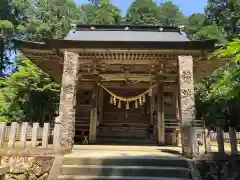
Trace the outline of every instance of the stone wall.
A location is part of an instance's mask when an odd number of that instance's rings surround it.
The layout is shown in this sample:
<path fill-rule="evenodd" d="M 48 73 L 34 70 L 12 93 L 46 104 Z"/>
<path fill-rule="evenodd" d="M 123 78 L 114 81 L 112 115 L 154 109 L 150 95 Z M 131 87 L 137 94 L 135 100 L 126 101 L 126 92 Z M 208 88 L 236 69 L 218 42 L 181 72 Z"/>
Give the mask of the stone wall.
<path fill-rule="evenodd" d="M 240 178 L 240 171 L 239 173 L 240 165 L 240 156 L 238 155 L 234 155 L 222 154 L 218 152 L 213 152 L 206 154 L 202 154 L 195 157 L 194 160 L 196 164 L 201 176 L 203 180 L 207 179 L 226 180 L 239 180 Z"/>
<path fill-rule="evenodd" d="M 6 174 L 5 179 L 6 180 L 16 180 L 14 179 L 23 180 L 47 180 L 47 178 L 51 169 L 54 160 L 54 156 L 38 156 L 34 157 L 20 156 L 2 156 L 1 159 L 1 166 L 9 166 L 10 168 L 10 172 Z"/>

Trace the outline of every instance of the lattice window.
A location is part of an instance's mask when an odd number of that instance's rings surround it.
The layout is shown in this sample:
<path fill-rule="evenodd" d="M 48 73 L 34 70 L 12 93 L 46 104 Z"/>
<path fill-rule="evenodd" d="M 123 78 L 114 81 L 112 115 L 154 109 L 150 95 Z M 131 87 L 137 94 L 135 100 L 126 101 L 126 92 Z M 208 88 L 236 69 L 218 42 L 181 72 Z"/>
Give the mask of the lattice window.
<path fill-rule="evenodd" d="M 77 95 L 77 99 L 80 104 L 86 105 L 90 105 L 91 103 L 91 95 L 92 95 L 91 91 L 78 91 Z"/>
<path fill-rule="evenodd" d="M 169 105 L 172 106 L 173 105 L 173 101 L 174 95 L 172 92 L 165 92 L 164 95 L 164 103 L 165 105 Z"/>

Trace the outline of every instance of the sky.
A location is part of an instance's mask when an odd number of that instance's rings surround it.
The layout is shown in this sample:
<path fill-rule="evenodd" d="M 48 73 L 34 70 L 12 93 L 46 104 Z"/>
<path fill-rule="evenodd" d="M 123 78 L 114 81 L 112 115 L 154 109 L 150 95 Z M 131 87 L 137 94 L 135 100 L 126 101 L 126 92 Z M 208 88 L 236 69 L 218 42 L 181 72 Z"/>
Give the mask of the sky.
<path fill-rule="evenodd" d="M 195 13 L 197 12 L 202 13 L 204 12 L 204 8 L 207 3 L 207 0 L 172 0 L 173 3 L 179 6 L 181 11 L 187 16 L 192 15 L 190 14 Z M 134 0 L 111 0 L 112 3 L 121 9 L 123 14 L 125 14 L 126 11 L 129 6 L 132 2 Z M 88 0 L 74 0 L 78 5 L 88 3 Z M 165 1 L 166 0 L 156 0 L 156 1 L 158 4 Z"/>

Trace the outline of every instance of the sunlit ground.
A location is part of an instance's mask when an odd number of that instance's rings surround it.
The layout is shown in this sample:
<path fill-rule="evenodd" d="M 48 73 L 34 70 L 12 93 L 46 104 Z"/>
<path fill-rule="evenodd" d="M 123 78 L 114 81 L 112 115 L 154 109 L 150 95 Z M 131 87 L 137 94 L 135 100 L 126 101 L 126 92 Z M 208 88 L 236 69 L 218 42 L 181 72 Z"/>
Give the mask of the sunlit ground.
<path fill-rule="evenodd" d="M 230 152 L 231 150 L 231 144 L 226 142 L 225 141 L 224 146 L 226 152 Z M 211 149 L 215 151 L 219 150 L 218 149 L 218 147 L 217 142 L 211 142 Z M 240 144 L 238 144 L 237 146 L 238 148 L 239 153 L 240 151 Z"/>
<path fill-rule="evenodd" d="M 182 149 L 181 147 L 173 146 L 143 146 L 117 145 L 75 145 L 73 151 L 74 152 L 78 152 L 76 151 L 82 150 L 86 151 L 91 150 L 98 151 L 96 150 L 116 151 L 133 151 L 131 154 L 135 152 L 136 154 L 136 152 L 140 153 L 140 151 L 143 151 L 143 153 L 150 152 L 154 154 L 154 152 L 160 152 L 165 153 L 163 152 L 169 151 L 176 152 L 180 154 Z M 217 152 L 218 150 L 217 142 L 211 142 L 211 148 L 212 152 Z M 15 144 L 14 148 L 11 150 L 23 150 L 20 145 L 20 141 L 16 141 Z M 224 143 L 225 148 L 225 152 L 229 153 L 230 151 L 231 153 L 231 144 L 226 142 L 227 143 Z M 31 143 L 31 141 L 27 141 L 25 149 L 28 150 L 33 150 L 36 148 L 32 148 Z M 0 152 L 0 153 L 4 153 L 4 150 L 10 150 L 8 147 L 8 142 L 6 141 L 3 146 L 3 147 Z M 205 152 L 205 146 L 203 145 L 199 147 L 201 153 Z M 41 143 L 39 140 L 38 144 L 37 149 L 41 152 Z M 47 149 L 51 151 L 52 145 L 53 144 L 49 144 Z M 240 153 L 240 144 L 238 144 L 238 150 Z"/>

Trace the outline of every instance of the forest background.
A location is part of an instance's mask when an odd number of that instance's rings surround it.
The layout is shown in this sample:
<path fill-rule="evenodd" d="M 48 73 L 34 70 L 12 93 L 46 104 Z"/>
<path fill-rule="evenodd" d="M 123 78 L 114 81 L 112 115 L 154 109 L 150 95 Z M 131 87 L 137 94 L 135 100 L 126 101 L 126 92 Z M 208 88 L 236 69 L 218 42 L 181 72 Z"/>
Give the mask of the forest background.
<path fill-rule="evenodd" d="M 197 119 L 204 119 L 207 126 L 221 126 L 227 130 L 230 127 L 238 127 L 240 120 L 240 67 L 239 63 L 240 59 L 240 41 L 238 37 L 240 30 L 240 0 L 208 0 L 205 9 L 205 13 L 194 13 L 190 16 L 186 16 L 181 12 L 179 7 L 170 1 L 158 4 L 152 0 L 134 0 L 124 15 L 119 8 L 110 3 L 108 0 L 93 0 L 88 3 L 77 6 L 75 2 L 71 0 L 0 0 L 0 121 L 8 122 L 15 121 L 41 122 L 50 121 L 53 117 L 57 115 L 60 90 L 60 85 L 54 82 L 49 75 L 45 73 L 26 58 L 19 53 L 17 44 L 12 40 L 16 38 L 31 41 L 38 41 L 42 38 L 52 38 L 63 39 L 71 28 L 71 24 L 124 24 L 145 25 L 184 26 L 184 31 L 191 40 L 217 39 L 218 49 L 211 55 L 231 57 L 232 61 L 216 70 L 213 74 L 203 79 L 195 85 Z"/>

